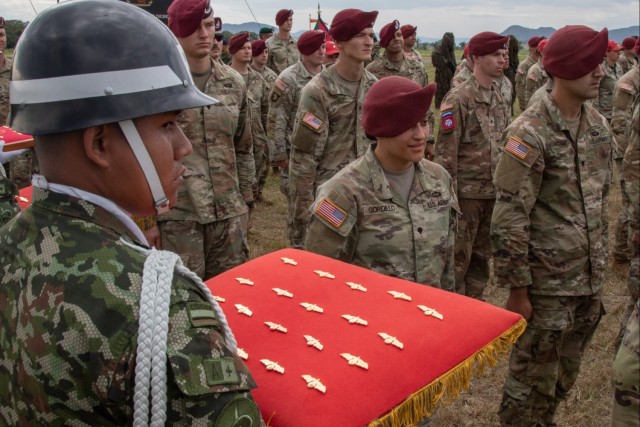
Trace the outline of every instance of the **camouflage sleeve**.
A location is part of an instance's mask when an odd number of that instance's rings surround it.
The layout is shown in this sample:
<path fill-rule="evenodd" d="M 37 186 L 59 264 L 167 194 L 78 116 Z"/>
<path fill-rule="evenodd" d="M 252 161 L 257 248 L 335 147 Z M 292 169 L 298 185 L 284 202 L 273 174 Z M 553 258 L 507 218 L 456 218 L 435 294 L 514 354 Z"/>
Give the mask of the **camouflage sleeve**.
<path fill-rule="evenodd" d="M 529 135 L 516 124 L 504 132 L 501 144 L 504 148 L 500 155 L 494 177 L 494 184 L 496 188 L 496 199 L 491 222 L 491 241 L 494 260 L 494 272 L 497 286 L 507 288 L 514 288 L 528 286 L 532 283 L 528 260 L 528 252 L 530 237 L 530 213 L 537 199 L 542 181 L 542 175 L 544 168 L 544 162 L 535 139 Z M 528 146 L 528 152 L 523 159 L 508 151 L 505 146 L 511 139 Z"/>
<path fill-rule="evenodd" d="M 444 167 L 451 176 L 453 185 L 454 193 L 457 194 L 457 176 L 458 148 L 464 125 L 464 107 L 461 103 L 458 95 L 449 93 L 444 99 L 441 105 L 441 119 L 437 142 L 435 148 L 435 156 L 434 161 Z"/>
<path fill-rule="evenodd" d="M 629 135 L 628 145 L 624 155 L 623 164 L 623 175 L 625 182 L 625 187 L 629 196 L 631 209 L 629 221 L 631 226 L 637 230 L 640 228 L 640 101 L 636 101 L 632 117 L 632 124 Z"/>
<path fill-rule="evenodd" d="M 278 79 L 271 90 L 268 117 L 267 131 L 269 144 L 269 150 L 271 162 L 278 162 L 287 158 L 286 136 L 288 127 L 289 120 L 295 111 L 294 100 L 294 92 L 293 83 Z"/>
<path fill-rule="evenodd" d="M 453 292 L 455 292 L 455 242 L 457 230 L 458 218 L 460 211 L 455 191 L 453 187 L 453 182 L 450 180 L 450 193 L 453 198 L 451 217 L 449 225 L 449 232 L 447 238 L 447 254 L 441 278 L 441 289 Z"/>
<path fill-rule="evenodd" d="M 619 159 L 624 156 L 628 141 L 630 127 L 632 123 L 631 118 L 634 95 L 620 87 L 617 87 L 614 95 L 612 112 L 611 129 L 613 133 L 613 159 Z"/>
<path fill-rule="evenodd" d="M 255 180 L 255 162 L 253 154 L 253 140 L 251 134 L 250 121 L 251 119 L 247 99 L 246 89 L 243 93 L 242 102 L 239 113 L 237 130 L 234 136 L 234 142 L 236 158 L 236 164 L 240 189 L 243 199 L 246 203 L 253 201 L 253 187 Z"/>
<path fill-rule="evenodd" d="M 0 177 L 0 227 L 6 223 L 20 212 L 20 209 L 16 201 L 16 197 L 18 194 L 18 188 L 14 183 L 5 176 L 4 167 L 0 165 L 1 174 Z"/>
<path fill-rule="evenodd" d="M 268 123 L 269 98 L 270 86 L 267 81 L 263 78 L 262 85 L 262 96 L 260 101 L 261 105 L 261 115 L 260 120 L 261 118 L 262 127 L 266 137 L 266 131 Z"/>
<path fill-rule="evenodd" d="M 14 157 L 10 161 L 10 175 L 11 179 L 17 186 L 20 189 L 27 187 L 31 185 L 31 181 L 33 169 L 33 159 L 35 155 L 34 149 L 30 149 Z"/>
<path fill-rule="evenodd" d="M 528 74 L 525 80 L 525 89 L 524 104 L 527 105 L 529 100 L 533 95 L 537 89 L 539 85 L 538 84 L 537 79 L 534 73 L 528 73 Z"/>
<path fill-rule="evenodd" d="M 524 72 L 521 67 L 519 67 L 515 77 L 515 87 L 516 95 L 521 112 L 526 109 L 525 98 L 525 92 L 526 76 L 524 76 Z"/>

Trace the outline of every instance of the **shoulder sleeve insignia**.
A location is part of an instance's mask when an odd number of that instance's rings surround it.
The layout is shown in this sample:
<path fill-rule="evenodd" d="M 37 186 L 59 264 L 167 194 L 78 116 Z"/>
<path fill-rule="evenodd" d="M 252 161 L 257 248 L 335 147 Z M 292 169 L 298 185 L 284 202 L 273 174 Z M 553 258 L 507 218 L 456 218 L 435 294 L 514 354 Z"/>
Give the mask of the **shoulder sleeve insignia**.
<path fill-rule="evenodd" d="M 302 118 L 302 123 L 304 124 L 315 131 L 318 131 L 321 126 L 322 126 L 323 122 L 323 121 L 310 112 L 305 112 L 305 113 Z"/>
<path fill-rule="evenodd" d="M 252 286 L 254 285 L 254 282 L 248 279 L 239 277 L 235 279 L 240 283 L 240 284 Z"/>
<path fill-rule="evenodd" d="M 444 131 L 451 131 L 455 129 L 456 125 L 455 121 L 455 117 L 452 110 L 448 110 L 441 112 L 441 129 Z"/>
<path fill-rule="evenodd" d="M 363 292 L 367 292 L 367 288 L 366 288 L 360 284 L 352 282 L 344 282 L 353 290 L 357 290 Z"/>
<path fill-rule="evenodd" d="M 313 304 L 304 302 L 299 304 L 307 310 L 307 311 L 311 311 L 319 313 L 323 313 L 324 312 L 323 308 L 320 307 L 315 304 Z"/>
<path fill-rule="evenodd" d="M 424 315 L 431 316 L 440 320 L 443 320 L 443 315 L 434 309 L 423 305 L 418 305 L 418 308 L 423 311 Z"/>
<path fill-rule="evenodd" d="M 308 346 L 311 346 L 319 350 L 323 350 L 323 344 L 317 339 L 312 336 L 308 335 L 303 335 L 306 340 Z"/>
<path fill-rule="evenodd" d="M 290 292 L 286 290 L 279 288 L 272 288 L 273 291 L 279 296 L 283 296 L 288 298 L 292 298 L 293 296 L 294 295 Z"/>
<path fill-rule="evenodd" d="M 297 264 L 298 263 L 294 260 L 289 258 L 283 257 L 280 259 L 286 264 L 292 265 L 296 266 Z"/>
<path fill-rule="evenodd" d="M 511 154 L 519 159 L 524 160 L 530 152 L 531 148 L 530 146 L 514 135 L 511 135 L 508 140 L 504 147 L 505 151 Z"/>
<path fill-rule="evenodd" d="M 283 367 L 276 362 L 272 361 L 268 359 L 261 359 L 260 362 L 263 363 L 268 371 L 273 371 L 277 372 L 283 375 L 285 371 L 284 367 Z"/>
<path fill-rule="evenodd" d="M 633 89 L 634 89 L 633 85 L 629 83 L 622 83 L 619 85 L 619 89 L 624 91 L 628 93 L 633 93 Z"/>
<path fill-rule="evenodd" d="M 235 304 L 235 306 L 240 314 L 243 314 L 247 316 L 251 317 L 253 313 L 252 312 L 249 308 L 243 305 L 239 304 Z"/>
<path fill-rule="evenodd" d="M 284 333 L 287 333 L 287 328 L 286 328 L 279 324 L 272 322 L 267 322 L 269 321 L 265 322 L 264 322 L 272 331 L 276 331 Z"/>
<path fill-rule="evenodd" d="M 395 299 L 400 299 L 408 301 L 412 301 L 412 298 L 408 295 L 405 294 L 401 292 L 395 291 L 388 291 L 388 293 L 392 295 L 394 298 Z"/>
<path fill-rule="evenodd" d="M 241 348 L 238 348 L 237 350 L 237 354 L 240 358 L 244 360 L 248 360 L 249 355 Z"/>
<path fill-rule="evenodd" d="M 440 107 L 440 110 L 443 111 L 450 109 L 453 109 L 453 102 L 446 100 L 447 101 L 443 101 Z"/>
<path fill-rule="evenodd" d="M 377 334 L 383 339 L 385 344 L 392 345 L 402 350 L 404 346 L 402 342 L 401 342 L 395 337 L 383 332 L 381 332 Z"/>
<path fill-rule="evenodd" d="M 319 203 L 315 209 L 315 213 L 336 228 L 339 228 L 344 222 L 347 219 L 348 213 L 342 209 L 328 199 L 324 198 L 321 203 Z"/>
<path fill-rule="evenodd" d="M 341 356 L 347 360 L 349 365 L 354 366 L 355 366 L 368 370 L 368 363 L 364 361 L 359 357 L 352 355 L 348 353 L 342 353 Z"/>
<path fill-rule="evenodd" d="M 326 386 L 323 385 L 319 379 L 315 378 L 310 375 L 302 375 L 302 378 L 306 381 L 307 385 L 308 388 L 312 388 L 317 390 L 323 393 L 326 393 Z"/>
<path fill-rule="evenodd" d="M 319 277 L 323 278 L 334 279 L 335 277 L 333 274 L 319 270 L 314 270 L 314 271 Z"/>
<path fill-rule="evenodd" d="M 360 317 L 346 314 L 341 316 L 351 324 L 357 324 L 365 326 L 369 325 L 368 324 L 368 322 Z"/>
<path fill-rule="evenodd" d="M 274 87 L 281 91 L 281 92 L 285 92 L 287 90 L 288 86 L 288 85 L 279 78 L 274 82 Z"/>

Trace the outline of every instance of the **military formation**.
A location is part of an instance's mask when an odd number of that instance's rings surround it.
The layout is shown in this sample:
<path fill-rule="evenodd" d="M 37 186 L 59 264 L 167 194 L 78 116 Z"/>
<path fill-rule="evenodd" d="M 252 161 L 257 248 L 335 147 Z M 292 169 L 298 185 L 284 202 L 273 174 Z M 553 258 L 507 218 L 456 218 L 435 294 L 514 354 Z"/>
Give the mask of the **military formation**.
<path fill-rule="evenodd" d="M 551 426 L 576 381 L 585 350 L 603 314 L 602 291 L 608 259 L 629 265 L 628 300 L 615 344 L 618 349 L 612 371 L 614 425 L 640 425 L 640 345 L 638 319 L 640 291 L 640 40 L 629 36 L 619 46 L 607 33 L 578 25 L 566 25 L 548 38 L 534 36 L 526 42 L 530 54 L 519 63 L 517 39 L 487 31 L 472 36 L 457 64 L 453 33 L 446 33 L 432 55 L 436 83 L 430 83 L 417 43 L 417 26 L 393 20 L 374 33 L 378 12 L 345 8 L 334 15 L 328 32 L 313 29 L 293 38 L 294 10 L 285 8 L 274 14 L 277 28 L 261 27 L 258 41 L 243 31 L 226 40 L 210 0 L 176 0 L 169 6 L 167 27 L 136 6 L 105 0 L 79 0 L 49 8 L 28 25 L 11 60 L 3 55 L 7 37 L 0 17 L 0 122 L 35 137 L 35 149 L 1 153 L 0 202 L 0 359 L 13 361 L 0 367 L 0 424 L 58 424 L 70 422 L 118 425 L 164 424 L 265 425 L 250 392 L 256 385 L 240 357 L 224 314 L 202 282 L 249 260 L 248 236 L 255 204 L 272 205 L 263 193 L 268 174 L 275 171 L 287 203 L 286 235 L 291 247 L 321 254 L 388 275 L 483 300 L 489 281 L 509 291 L 505 306 L 528 321 L 512 352 L 498 414 L 503 426 Z M 16 202 L 19 187 L 33 185 L 33 205 L 21 212 Z M 623 197 L 620 211 L 610 212 L 610 192 L 615 184 Z M 151 357 L 145 336 L 162 344 L 157 357 Z M 46 98 L 36 95 L 44 80 L 52 88 Z M 63 62 L 51 59 L 63 49 L 71 55 Z M 608 217 L 616 215 L 616 229 L 608 231 Z M 89 58 L 84 43 L 96 49 Z M 124 45 L 136 54 L 121 55 Z M 521 113 L 513 117 L 516 99 Z M 615 242 L 609 254 L 609 233 Z M 92 19 L 74 20 L 75 13 Z"/>

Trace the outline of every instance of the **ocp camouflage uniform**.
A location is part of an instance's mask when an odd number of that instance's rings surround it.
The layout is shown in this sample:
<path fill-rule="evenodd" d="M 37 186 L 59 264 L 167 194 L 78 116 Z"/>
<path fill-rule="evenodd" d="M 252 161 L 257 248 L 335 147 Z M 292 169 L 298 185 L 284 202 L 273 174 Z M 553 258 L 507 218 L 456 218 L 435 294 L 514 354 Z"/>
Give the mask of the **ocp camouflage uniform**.
<path fill-rule="evenodd" d="M 10 171 L 9 175 L 11 179 L 18 187 L 20 189 L 27 187 L 31 185 L 31 179 L 34 173 L 39 173 L 39 164 L 34 149 L 27 149 L 27 150 L 11 159 L 9 163 L 10 167 Z"/>
<path fill-rule="evenodd" d="M 178 118 L 178 122 L 193 147 L 193 153 L 183 159 L 186 170 L 183 176 L 185 181 L 178 191 L 177 203 L 170 211 L 158 217 L 163 249 L 174 251 L 180 255 L 185 265 L 201 277 L 210 278 L 248 260 L 247 230 L 248 226 L 248 203 L 253 201 L 252 186 L 255 180 L 255 166 L 253 157 L 250 127 L 246 124 L 249 114 L 245 84 L 241 75 L 228 66 L 212 60 L 212 69 L 204 92 L 219 100 L 217 105 L 183 111 Z"/>
<path fill-rule="evenodd" d="M 411 51 L 409 51 L 403 50 L 403 53 L 408 57 L 419 62 L 424 65 L 424 61 L 421 55 L 417 49 L 412 47 Z"/>
<path fill-rule="evenodd" d="M 503 74 L 494 81 L 497 85 L 501 93 L 503 100 L 508 110 L 510 115 L 511 115 L 512 102 L 513 98 L 513 86 L 511 82 L 505 74 Z"/>
<path fill-rule="evenodd" d="M 594 99 L 593 106 L 610 122 L 612 118 L 613 100 L 613 95 L 616 82 L 623 76 L 620 66 L 616 64 L 612 67 L 608 65 L 606 59 L 602 64 L 604 75 L 600 82 L 599 94 L 598 98 Z"/>
<path fill-rule="evenodd" d="M 5 57 L 4 65 L 0 66 L 0 126 L 5 126 L 7 123 L 7 119 L 9 114 L 10 106 L 9 88 L 11 75 L 12 63 L 12 59 Z"/>
<path fill-rule="evenodd" d="M 525 94 L 526 88 L 526 83 L 528 70 L 537 62 L 530 54 L 526 59 L 521 62 L 518 67 L 515 78 L 516 94 L 521 112 L 527 108 L 527 103 Z"/>
<path fill-rule="evenodd" d="M 638 65 L 638 60 L 635 56 L 630 58 L 623 52 L 622 51 L 617 62 L 618 66 L 620 66 L 623 75 L 630 71 L 634 66 Z"/>
<path fill-rule="evenodd" d="M 250 66 L 253 70 L 259 73 L 263 78 L 267 84 L 267 96 L 269 95 L 278 76 L 274 71 L 269 68 L 265 66 L 262 71 L 260 71 Z M 256 178 L 257 182 L 258 188 L 264 188 L 265 183 L 269 173 L 270 159 L 269 146 L 269 142 L 265 147 L 265 164 L 262 175 Z M 258 162 L 255 159 L 255 151 L 254 154 L 254 161 Z M 267 132 L 267 127 L 265 127 L 265 132 Z M 256 170 L 258 168 L 256 165 Z"/>
<path fill-rule="evenodd" d="M 268 167 L 267 161 L 268 141 L 266 131 L 267 125 L 269 86 L 259 72 L 249 68 L 247 84 L 247 98 L 249 106 L 250 116 L 251 133 L 253 141 L 253 152 L 255 167 L 255 181 L 253 185 L 253 197 L 255 201 L 262 192 L 265 181 L 259 182 Z"/>
<path fill-rule="evenodd" d="M 371 146 L 365 154 L 343 169 L 318 188 L 318 195 L 312 209 L 313 217 L 306 238 L 305 249 L 387 275 L 452 291 L 454 290 L 453 252 L 455 238 L 457 202 L 450 175 L 440 166 L 425 159 L 415 164 L 415 173 L 409 198 L 405 200 L 387 178 Z M 318 208 L 329 203 L 336 206 L 345 214 L 339 224 L 325 219 Z"/>
<path fill-rule="evenodd" d="M 623 341 L 613 365 L 612 382 L 614 389 L 614 399 L 612 411 L 612 426 L 640 426 L 640 321 L 639 317 L 640 305 L 640 300 L 636 300 L 634 310 L 627 323 Z"/>
<path fill-rule="evenodd" d="M 291 140 L 298 106 L 300 99 L 302 88 L 309 83 L 314 76 L 306 70 L 301 60 L 299 61 L 280 74 L 270 93 L 269 100 L 270 104 L 268 118 L 267 132 L 269 144 L 270 159 L 272 163 L 281 161 L 289 158 L 291 149 Z M 280 168 L 280 191 L 287 197 L 290 216 L 293 211 L 289 190 L 289 175 L 288 168 Z M 293 220 L 289 217 L 288 224 Z"/>
<path fill-rule="evenodd" d="M 549 76 L 542 66 L 542 58 L 530 67 L 528 71 L 525 86 L 525 105 L 528 105 L 528 101 L 531 97 L 536 91 L 538 89 L 546 84 L 549 79 Z"/>
<path fill-rule="evenodd" d="M 471 75 L 465 82 L 451 90 L 445 97 L 441 106 L 441 124 L 435 149 L 436 153 L 434 161 L 442 165 L 451 175 L 462 215 L 459 221 L 455 247 L 455 276 L 456 292 L 479 299 L 483 299 L 483 292 L 489 278 L 489 263 L 490 255 L 489 227 L 495 196 L 495 191 L 492 181 L 498 154 L 498 145 L 502 132 L 510 122 L 510 107 L 505 102 L 496 84 L 487 89 L 480 86 L 475 76 Z"/>
<path fill-rule="evenodd" d="M 512 426 L 552 425 L 554 414 L 558 406 L 567 396 L 577 377 L 583 352 L 598 324 L 603 312 L 601 296 L 607 258 L 607 213 L 611 174 L 611 148 L 612 136 L 606 121 L 593 107 L 582 104 L 578 134 L 575 140 L 551 97 L 548 93 L 542 100 L 523 112 L 505 132 L 501 143 L 503 147 L 495 173 L 494 182 L 497 194 L 491 227 L 491 235 L 496 285 L 509 289 L 527 287 L 533 311 L 526 330 L 512 349 L 500 412 L 501 424 Z"/>
<path fill-rule="evenodd" d="M 373 74 L 378 80 L 390 76 L 398 76 L 405 77 L 424 87 L 429 84 L 428 77 L 423 64 L 420 62 L 403 55 L 403 60 L 399 62 L 390 62 L 385 53 L 366 66 L 366 70 Z M 430 129 L 434 129 L 435 123 L 433 111 L 430 109 L 427 114 L 427 119 Z M 430 140 L 435 139 L 432 132 L 429 137 Z"/>
<path fill-rule="evenodd" d="M 535 103 L 539 101 L 548 93 L 552 90 L 553 86 L 553 79 L 549 79 L 545 85 L 537 89 L 533 94 L 528 100 L 525 109 L 528 108 Z M 587 100 L 590 101 L 592 100 Z"/>
<path fill-rule="evenodd" d="M 133 424 L 133 403 L 142 275 L 145 256 L 129 246 L 143 246 L 116 216 L 97 204 L 40 188 L 34 188 L 33 205 L 0 231 L 0 381 L 0 425 L 80 425 L 121 426 Z M 248 415 L 257 426 L 261 416 L 249 393 L 255 383 L 243 362 L 226 344 L 219 320 L 202 290 L 188 278 L 177 272 L 173 274 L 169 310 L 169 333 L 167 343 L 167 424 L 179 426 L 214 424 L 231 425 L 238 415 Z"/>
<path fill-rule="evenodd" d="M 467 80 L 473 73 L 473 71 L 466 65 L 456 73 L 453 78 L 452 83 L 452 88 L 459 86 Z"/>
<path fill-rule="evenodd" d="M 364 70 L 355 96 L 338 75 L 334 67 L 328 67 L 317 75 L 302 90 L 291 142 L 292 148 L 289 171 L 289 190 L 294 210 L 288 230 L 290 242 L 294 248 L 303 248 L 306 229 L 311 216 L 310 208 L 315 198 L 316 189 L 349 163 L 364 154 L 371 142 L 366 136 L 361 124 L 363 103 L 368 91 L 377 80 L 372 74 Z"/>
<path fill-rule="evenodd" d="M 6 176 L 4 168 L 0 164 L 0 228 L 21 211 L 16 201 L 16 197 L 18 196 L 18 187 Z"/>
<path fill-rule="evenodd" d="M 285 40 L 281 39 L 276 34 L 266 40 L 266 44 L 269 51 L 268 59 L 266 65 L 278 75 L 284 71 L 287 68 L 300 60 L 300 54 L 297 48 L 297 41 L 291 37 Z"/>
<path fill-rule="evenodd" d="M 629 197 L 625 189 L 625 183 L 622 173 L 622 160 L 627 147 L 630 131 L 633 124 L 632 120 L 633 104 L 640 94 L 640 68 L 636 65 L 632 70 L 625 74 L 616 82 L 613 95 L 611 121 L 611 129 L 614 136 L 613 147 L 613 157 L 618 173 L 621 191 L 622 207 L 618 213 L 615 232 L 615 241 L 613 251 L 614 259 L 622 261 L 629 260 L 631 255 L 628 241 L 629 205 Z"/>

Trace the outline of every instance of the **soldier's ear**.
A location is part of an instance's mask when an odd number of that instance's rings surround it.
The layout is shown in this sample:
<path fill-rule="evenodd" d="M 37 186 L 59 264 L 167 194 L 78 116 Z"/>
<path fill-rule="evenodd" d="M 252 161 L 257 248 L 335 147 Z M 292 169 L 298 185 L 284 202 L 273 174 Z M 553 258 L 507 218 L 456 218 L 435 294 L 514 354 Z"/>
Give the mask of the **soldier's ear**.
<path fill-rule="evenodd" d="M 91 127 L 83 130 L 83 146 L 87 158 L 99 168 L 108 168 L 112 161 L 112 149 L 114 134 L 114 132 L 119 131 L 118 127 L 108 124 Z"/>

